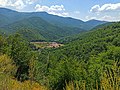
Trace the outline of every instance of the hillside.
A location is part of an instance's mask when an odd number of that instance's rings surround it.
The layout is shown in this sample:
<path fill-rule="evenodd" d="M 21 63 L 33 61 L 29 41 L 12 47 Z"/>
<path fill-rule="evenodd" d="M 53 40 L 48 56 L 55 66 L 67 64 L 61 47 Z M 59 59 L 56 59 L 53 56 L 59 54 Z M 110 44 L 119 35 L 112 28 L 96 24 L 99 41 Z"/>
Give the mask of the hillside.
<path fill-rule="evenodd" d="M 94 30 L 100 28 L 102 28 L 109 25 L 113 24 L 115 22 L 108 22 L 97 26 L 93 28 Z"/>
<path fill-rule="evenodd" d="M 85 47 L 86 49 L 86 47 L 90 48 L 90 46 L 92 51 L 92 47 L 90 45 L 94 44 L 93 43 L 97 45 L 98 45 L 98 49 L 99 48 L 99 44 L 100 42 L 102 46 L 103 44 L 101 43 L 104 43 L 107 47 L 110 46 L 118 46 L 119 48 L 120 42 L 119 38 L 120 36 L 120 23 L 118 22 L 119 23 L 114 23 L 110 25 L 107 25 L 101 28 L 95 29 L 97 30 L 92 30 L 88 32 L 84 33 L 78 35 L 76 40 L 73 40 L 66 45 L 67 46 L 63 48 L 67 49 L 68 47 L 69 51 L 71 46 L 71 48 L 74 47 L 72 48 L 77 47 L 75 48 L 79 47 L 83 48 L 81 46 L 87 45 L 89 45 Z M 73 51 L 75 51 L 74 49 Z M 96 47 L 97 49 L 97 46 Z M 94 50 L 94 47 L 93 48 Z"/>
<path fill-rule="evenodd" d="M 63 38 L 56 40 L 61 43 L 67 43 L 78 40 L 81 38 L 84 38 L 84 35 L 88 33 L 89 33 L 89 30 L 88 32 L 84 32 L 76 35 L 68 36 L 64 38 Z M 115 22 L 107 22 L 109 23 L 102 24 L 97 26 L 90 30 L 90 32 L 91 32 L 96 30 L 99 29 L 97 30 L 102 29 L 103 29 L 103 28 L 113 24 Z"/>
<path fill-rule="evenodd" d="M 1 19 L 0 17 L 0 27 L 6 25 L 4 24 L 8 24 L 10 20 L 9 19 L 9 18 L 1 14 L 0 15 Z"/>
<path fill-rule="evenodd" d="M 116 23 L 114 23 L 110 25 L 109 25 L 77 35 L 77 39 L 71 40 L 62 46 L 57 48 L 45 48 L 36 49 L 38 50 L 33 49 L 33 44 L 27 41 L 18 34 L 12 35 L 5 37 L 0 35 L 0 69 L 0 73 L 2 73 L 0 76 L 0 85 L 2 85 L 0 88 L 4 89 L 8 88 L 12 89 L 17 87 L 22 88 L 26 88 L 26 90 L 30 88 L 38 87 L 36 88 L 39 90 L 39 88 L 45 90 L 42 88 L 48 88 L 48 90 L 73 90 L 77 88 L 79 90 L 99 90 L 97 89 L 104 90 L 118 90 L 118 89 L 120 85 L 120 61 L 119 63 L 120 57 L 120 22 Z M 34 17 L 26 20 L 21 23 L 15 23 L 15 24 L 21 25 L 30 29 L 35 25 L 37 32 L 39 32 L 39 28 L 43 28 L 42 25 L 46 24 L 46 21 L 45 21 L 38 17 Z M 55 30 L 58 27 L 54 27 L 49 23 L 46 25 Z M 52 32 L 50 30 L 46 27 L 44 28 L 50 32 Z M 10 32 L 15 32 L 11 29 L 12 31 Z M 12 28 L 15 27 L 14 25 Z M 16 86 L 13 85 L 16 84 Z M 32 86 L 34 87 L 29 87 Z"/>
<path fill-rule="evenodd" d="M 57 90 L 61 89 L 61 87 L 65 87 L 66 82 L 71 82 L 76 84 L 76 82 L 78 82 L 77 86 L 80 83 L 85 82 L 86 86 L 86 90 L 93 89 L 97 90 L 96 83 L 98 83 L 98 87 L 107 88 L 104 90 L 108 90 L 113 88 L 115 86 L 110 87 L 111 84 L 110 83 L 108 79 L 109 78 L 111 79 L 116 77 L 114 76 L 115 74 L 118 78 L 115 79 L 118 80 L 117 83 L 120 82 L 118 73 L 120 72 L 119 62 L 120 58 L 120 23 L 114 23 L 112 24 L 99 29 L 90 31 L 79 35 L 77 39 L 72 41 L 62 47 L 52 50 L 42 51 L 39 58 L 41 59 L 39 60 L 44 62 L 39 62 L 42 67 L 43 67 L 46 65 L 45 60 L 47 63 L 48 62 L 47 72 L 45 70 L 44 74 L 50 81 L 50 86 L 54 88 L 57 88 Z M 112 77 L 108 76 L 113 73 L 111 72 L 115 72 L 114 73 Z M 44 58 L 47 56 L 49 57 L 49 63 L 48 60 L 48 58 Z M 117 81 L 113 80 L 112 83 L 114 83 Z M 115 85 L 118 87 L 119 83 Z M 42 71 L 45 69 L 39 69 Z M 42 81 L 42 79 L 39 79 L 39 81 Z M 105 86 L 107 83 L 108 87 Z M 105 75 L 109 75 L 107 76 L 103 76 Z M 92 85 L 93 87 L 90 86 Z"/>
<path fill-rule="evenodd" d="M 82 32 L 86 32 L 86 31 L 91 29 L 98 25 L 100 25 L 106 23 L 105 21 L 92 20 L 85 22 L 81 20 L 76 19 L 69 17 L 62 17 L 54 15 L 49 14 L 45 12 L 19 12 L 5 8 L 0 8 L 0 29 L 2 34 L 4 33 L 8 35 L 12 34 L 17 33 L 21 34 L 23 37 L 30 41 L 33 40 L 49 40 L 51 41 L 56 40 L 69 36 L 78 34 Z"/>
<path fill-rule="evenodd" d="M 6 25 L 0 28 L 5 30 L 3 31 L 7 34 L 12 34 L 17 32 L 23 35 L 23 37 L 24 37 L 29 40 L 52 40 L 59 39 L 59 38 L 75 34 L 85 31 L 79 28 L 65 27 L 59 27 L 49 23 L 39 17 L 32 17 L 18 21 L 15 22 L 11 24 Z"/>
<path fill-rule="evenodd" d="M 10 22 L 9 23 L 13 23 L 13 22 L 21 20 L 26 18 L 33 17 L 39 17 L 50 23 L 60 27 L 65 27 L 63 26 L 71 27 L 75 27 L 80 28 L 84 30 L 89 30 L 94 27 L 101 24 L 105 23 L 105 21 L 90 20 L 90 21 L 85 22 L 81 20 L 76 19 L 68 17 L 62 17 L 54 15 L 49 14 L 45 12 L 28 12 L 30 13 L 24 12 L 19 12 L 12 10 L 4 8 L 0 8 L 0 14 L 7 17 Z M 8 23 L 9 22 L 5 21 L 4 23 Z M 2 24 L 1 22 L 0 24 Z"/>
<path fill-rule="evenodd" d="M 93 29 L 95 27 L 99 25 L 102 25 L 107 23 L 109 22 L 103 21 L 101 21 L 92 19 L 92 20 L 87 21 L 85 22 L 87 26 L 88 25 L 89 25 L 89 29 Z M 108 24 L 108 25 L 109 25 L 110 24 Z"/>

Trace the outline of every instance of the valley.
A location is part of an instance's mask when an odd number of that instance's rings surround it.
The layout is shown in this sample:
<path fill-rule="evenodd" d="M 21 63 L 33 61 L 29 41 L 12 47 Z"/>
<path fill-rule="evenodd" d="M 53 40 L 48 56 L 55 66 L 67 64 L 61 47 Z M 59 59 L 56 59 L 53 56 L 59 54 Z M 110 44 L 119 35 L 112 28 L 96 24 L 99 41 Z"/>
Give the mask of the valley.
<path fill-rule="evenodd" d="M 120 88 L 120 22 L 114 22 L 102 21 L 93 19 L 86 21 L 84 21 L 70 17 L 64 17 L 47 13 L 48 12 L 20 12 L 13 10 L 5 8 L 0 8 L 0 90 L 119 90 Z M 54 7 L 60 8 L 58 6 L 52 6 L 50 9 Z M 61 10 L 63 9 L 58 9 Z"/>

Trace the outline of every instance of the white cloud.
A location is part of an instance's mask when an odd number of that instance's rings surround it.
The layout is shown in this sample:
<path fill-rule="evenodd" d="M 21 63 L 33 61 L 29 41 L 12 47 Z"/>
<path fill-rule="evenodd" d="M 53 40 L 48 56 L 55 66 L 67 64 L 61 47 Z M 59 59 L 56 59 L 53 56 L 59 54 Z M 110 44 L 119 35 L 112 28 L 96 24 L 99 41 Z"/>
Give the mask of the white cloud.
<path fill-rule="evenodd" d="M 98 19 L 97 18 L 97 17 L 86 16 L 86 18 L 85 16 L 86 20 Z"/>
<path fill-rule="evenodd" d="M 116 17 L 108 15 L 106 15 L 100 18 L 100 20 L 101 20 L 113 22 L 114 20 L 114 22 L 119 21 L 120 21 L 120 16 Z"/>
<path fill-rule="evenodd" d="M 104 16 L 100 18 L 100 20 L 109 21 L 116 21 L 120 20 L 119 18 L 114 17 L 107 15 Z"/>
<path fill-rule="evenodd" d="M 47 6 L 42 6 L 38 4 L 35 6 L 36 11 L 45 11 L 49 12 L 56 11 L 65 11 L 65 9 L 63 5 L 58 6 L 60 5 L 53 5 L 49 7 Z"/>
<path fill-rule="evenodd" d="M 38 4 L 35 6 L 35 10 L 38 12 L 46 12 L 50 14 L 62 16 L 68 16 L 70 14 L 66 12 L 64 6 L 62 5 L 53 5 L 49 7 L 50 6 L 42 6 Z"/>
<path fill-rule="evenodd" d="M 11 1 L 5 0 L 0 0 L 0 6 L 4 7 L 10 5 L 11 3 Z"/>
<path fill-rule="evenodd" d="M 96 5 L 92 7 L 90 11 L 91 12 L 99 12 L 100 6 L 98 5 Z"/>
<path fill-rule="evenodd" d="M 116 21 L 120 21 L 120 17 L 118 16 L 119 17 L 115 17 L 108 15 L 103 15 L 105 16 L 97 17 L 88 16 L 84 17 L 87 19 L 85 20 L 90 20 L 94 19 L 104 21 L 111 21 L 109 22 Z"/>
<path fill-rule="evenodd" d="M 60 5 L 52 5 L 49 9 L 52 11 L 65 11 L 65 9 L 63 5 L 59 6 Z"/>
<path fill-rule="evenodd" d="M 39 1 L 37 0 L 26 0 L 26 4 L 34 4 L 32 3 Z"/>
<path fill-rule="evenodd" d="M 35 6 L 35 10 L 38 11 L 42 11 L 40 12 L 45 11 L 49 11 L 49 7 L 47 6 L 42 6 L 38 4 Z"/>
<path fill-rule="evenodd" d="M 96 5 L 91 8 L 90 12 L 95 12 L 96 13 L 108 11 L 120 11 L 120 3 L 113 4 L 109 3 L 111 4 L 105 4 L 100 7 L 100 5 Z"/>
<path fill-rule="evenodd" d="M 61 16 L 69 16 L 69 13 L 65 12 L 59 13 L 61 12 L 57 13 L 59 12 L 55 13 L 57 12 L 49 12 L 49 14 L 51 14 Z"/>
<path fill-rule="evenodd" d="M 28 4 L 32 4 L 38 0 L 0 0 L 0 7 L 12 7 L 16 9 L 22 9 Z"/>
<path fill-rule="evenodd" d="M 80 14 L 80 11 L 74 11 L 75 14 Z"/>
<path fill-rule="evenodd" d="M 23 9 L 25 6 L 24 2 L 22 0 L 18 0 L 14 3 L 10 5 L 14 7 L 17 9 Z"/>

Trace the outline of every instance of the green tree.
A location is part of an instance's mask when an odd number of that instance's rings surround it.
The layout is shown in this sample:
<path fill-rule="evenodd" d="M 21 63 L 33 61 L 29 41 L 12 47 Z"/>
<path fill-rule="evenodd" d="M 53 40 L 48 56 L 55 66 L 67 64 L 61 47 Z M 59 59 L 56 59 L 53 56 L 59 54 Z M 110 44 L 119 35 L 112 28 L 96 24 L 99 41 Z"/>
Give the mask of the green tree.
<path fill-rule="evenodd" d="M 31 57 L 31 51 L 29 47 L 29 43 L 23 39 L 22 38 L 19 34 L 14 34 L 16 35 L 12 35 L 7 38 L 8 46 L 9 47 L 8 52 L 9 55 L 12 59 L 12 61 L 13 59 L 15 64 L 18 68 L 15 76 L 18 80 L 23 81 L 27 79 L 28 79 L 29 69 L 29 61 Z"/>

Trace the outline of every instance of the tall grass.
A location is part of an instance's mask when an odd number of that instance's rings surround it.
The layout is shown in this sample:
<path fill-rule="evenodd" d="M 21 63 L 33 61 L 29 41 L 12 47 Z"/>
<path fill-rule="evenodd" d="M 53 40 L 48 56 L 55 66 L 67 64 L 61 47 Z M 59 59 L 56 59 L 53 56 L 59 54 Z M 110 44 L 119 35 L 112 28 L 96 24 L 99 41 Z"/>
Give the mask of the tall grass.
<path fill-rule="evenodd" d="M 66 83 L 66 88 L 65 86 L 64 90 L 86 90 L 86 87 L 85 84 L 86 86 L 85 81 L 82 81 L 79 85 L 79 82 L 75 82 L 75 83 L 71 81 L 72 82 Z"/>
<path fill-rule="evenodd" d="M 47 90 L 47 88 L 38 84 L 39 83 L 33 82 L 31 86 L 31 82 L 30 81 L 20 82 L 16 81 L 18 80 L 13 79 L 10 77 L 4 74 L 5 75 L 0 75 L 0 90 Z"/>
<path fill-rule="evenodd" d="M 112 68 L 107 68 L 105 72 L 103 74 L 101 82 L 101 90 L 120 90 L 120 69 L 117 63 L 116 62 Z"/>
<path fill-rule="evenodd" d="M 96 82 L 96 86 L 95 84 L 96 87 L 95 88 L 92 86 L 88 88 L 86 88 L 86 84 L 84 80 L 79 86 L 79 83 L 77 82 L 72 82 L 66 83 L 66 88 L 65 86 L 64 90 L 120 90 L 120 70 L 119 65 L 120 64 L 116 63 L 110 68 L 106 67 L 106 71 L 105 69 L 104 72 L 103 71 L 100 83 L 100 87 L 99 88 L 97 80 Z"/>

